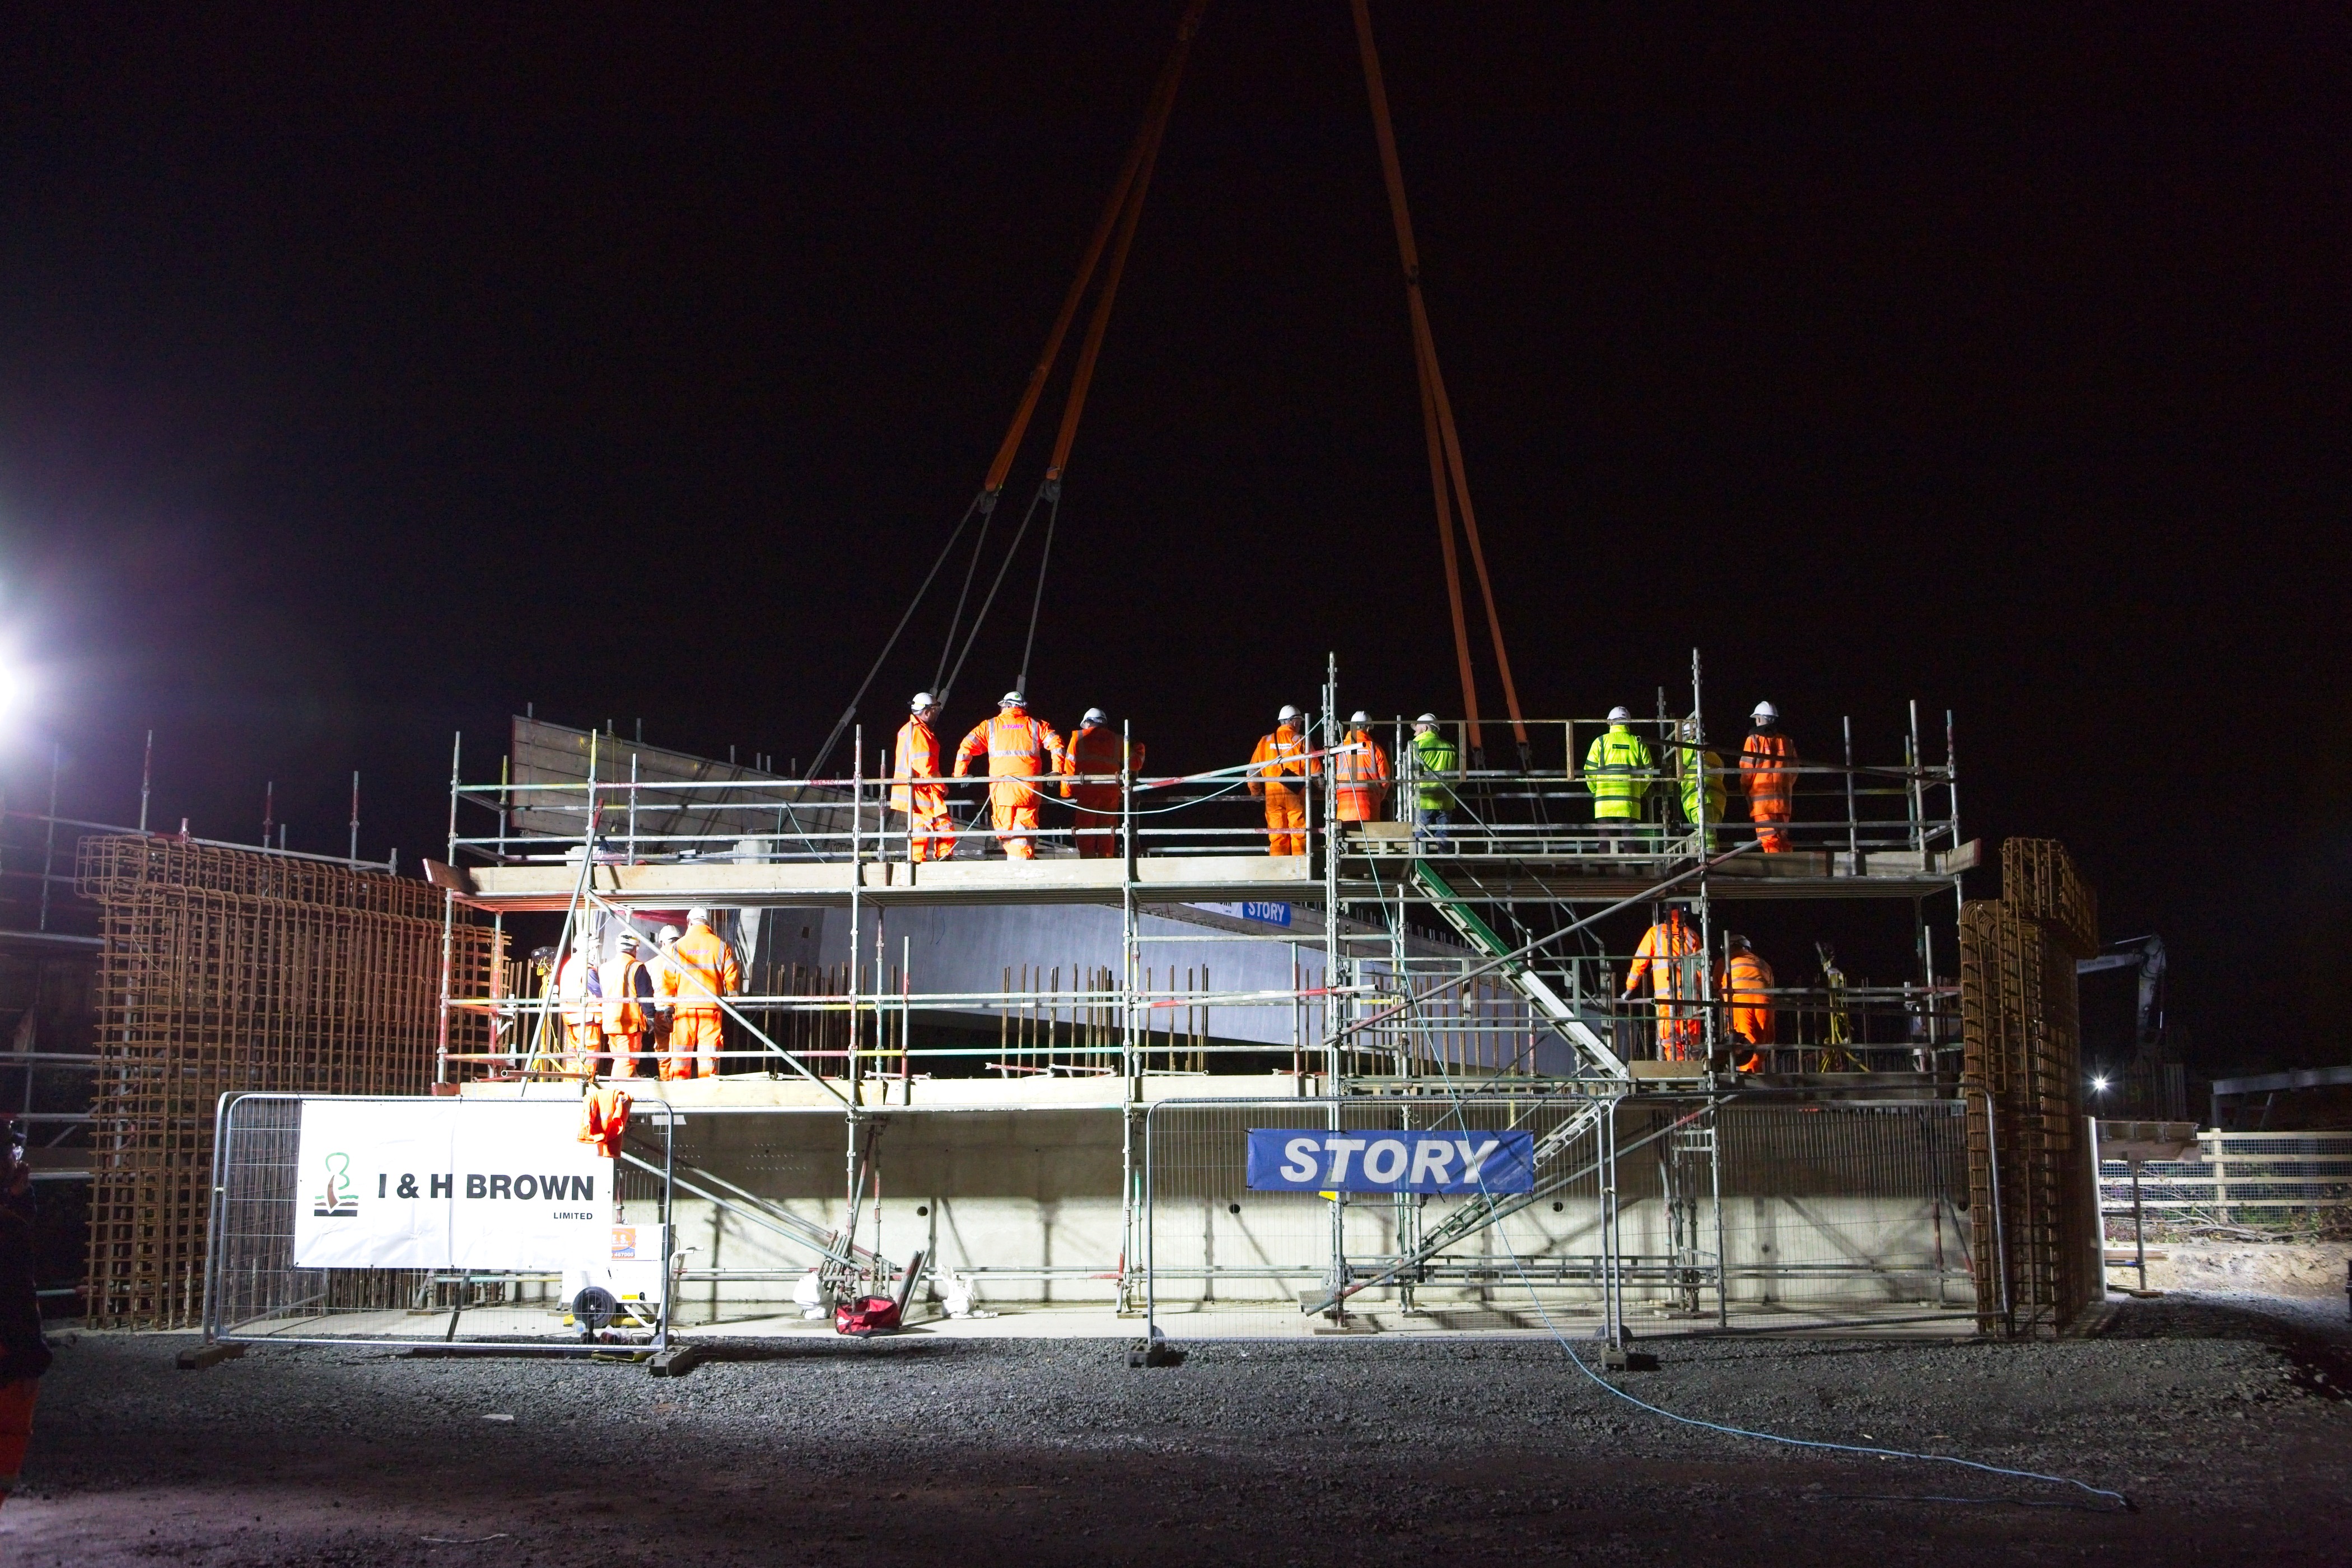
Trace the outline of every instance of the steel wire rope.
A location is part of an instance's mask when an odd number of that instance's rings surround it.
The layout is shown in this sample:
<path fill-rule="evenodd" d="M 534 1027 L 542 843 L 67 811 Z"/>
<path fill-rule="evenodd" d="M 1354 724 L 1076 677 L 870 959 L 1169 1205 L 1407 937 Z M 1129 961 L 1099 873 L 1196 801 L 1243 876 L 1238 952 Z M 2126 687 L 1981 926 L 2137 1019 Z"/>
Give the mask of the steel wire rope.
<path fill-rule="evenodd" d="M 910 600 L 896 626 L 809 767 L 810 777 L 821 774 L 823 764 L 856 717 L 857 708 L 898 642 L 974 513 L 982 510 L 981 501 L 989 492 L 983 492 L 971 503 Z M 985 538 L 985 521 L 981 537 Z"/>
<path fill-rule="evenodd" d="M 1140 202 L 1135 187 L 1139 170 L 1148 181 L 1147 161 L 1156 150 L 1205 0 L 1191 0 L 1180 26 L 1178 40 L 1148 101 L 1146 119 L 1129 150 L 1040 356 L 986 478 L 845 712 L 819 751 L 809 771 L 817 775 L 929 587 L 975 512 L 983 520 L 935 670 L 933 688 L 943 702 L 953 680 L 942 679 L 976 572 L 984 552 L 985 541 L 1004 479 L 1018 453 L 1035 406 L 1102 254 L 1121 215 Z"/>
<path fill-rule="evenodd" d="M 1547 1310 L 1522 1258 L 1499 1223 L 1487 1227 L 1502 1245 L 1521 1284 L 1528 1289 L 1529 1303 L 1569 1360 L 1595 1385 L 1642 1410 L 1679 1425 L 1740 1437 L 1822 1450 L 1949 1465 L 1993 1475 L 2075 1488 L 2093 1496 L 2113 1499 L 2121 1507 L 2102 1511 L 2137 1512 L 2128 1495 L 2074 1478 L 1996 1465 L 1958 1457 L 1799 1437 L 1738 1426 L 1679 1414 L 1639 1398 L 1602 1378 L 1580 1355 Z M 1435 1060 L 1457 1124 L 1468 1132 L 1461 1092 L 1442 1057 Z M 1932 1497 L 1920 1500 L 1934 1501 L 1999 1502 L 2011 1500 L 1988 1499 L 1949 1499 Z M 1480 1196 L 1493 1200 L 1482 1170 L 1477 1180 Z"/>

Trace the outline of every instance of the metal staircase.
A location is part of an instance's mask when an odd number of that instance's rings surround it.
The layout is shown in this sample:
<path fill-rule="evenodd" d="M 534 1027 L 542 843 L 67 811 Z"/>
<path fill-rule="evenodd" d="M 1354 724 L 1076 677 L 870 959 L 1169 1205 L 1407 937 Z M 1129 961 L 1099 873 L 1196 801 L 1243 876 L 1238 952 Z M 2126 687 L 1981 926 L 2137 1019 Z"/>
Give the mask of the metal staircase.
<path fill-rule="evenodd" d="M 1517 950 L 1495 932 L 1466 901 L 1425 861 L 1415 860 L 1412 873 L 1441 914 L 1468 943 L 1490 959 L 1505 960 L 1499 972 L 1552 1027 L 1569 1041 L 1596 1075 L 1622 1080 L 1630 1077 L 1628 1069 L 1608 1043 L 1606 1019 L 1595 1023 L 1578 1012 L 1545 978 L 1524 962 L 1509 957 Z"/>

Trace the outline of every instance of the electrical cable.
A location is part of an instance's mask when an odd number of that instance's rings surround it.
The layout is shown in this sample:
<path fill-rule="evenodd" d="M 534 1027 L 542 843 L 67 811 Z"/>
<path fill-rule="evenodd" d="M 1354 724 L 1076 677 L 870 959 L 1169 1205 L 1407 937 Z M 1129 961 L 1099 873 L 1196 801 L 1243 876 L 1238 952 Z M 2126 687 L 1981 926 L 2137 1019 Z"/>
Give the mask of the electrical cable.
<path fill-rule="evenodd" d="M 2137 1512 L 2127 1495 L 2073 1478 L 1993 1465 L 1955 1457 L 1798 1437 L 1740 1427 L 1679 1414 L 1644 1401 L 1607 1381 L 1584 1362 L 1551 1317 L 1515 1247 L 1500 1225 L 1488 1227 L 1503 1247 L 1547 1331 L 1579 1371 L 1598 1387 L 1643 1410 L 1676 1424 L 1736 1436 L 1814 1449 L 1950 1465 L 1988 1474 L 2074 1488 L 2093 1496 L 2112 1499 L 2121 1507 L 2099 1511 Z M 1463 1113 L 1462 1095 L 1443 1057 L 1436 1059 L 1440 1078 L 1463 1131 L 1470 1131 Z M 1480 1194 L 1492 1198 L 1482 1172 L 1479 1177 Z M 1934 1500 L 1998 1501 L 2006 1500 Z"/>

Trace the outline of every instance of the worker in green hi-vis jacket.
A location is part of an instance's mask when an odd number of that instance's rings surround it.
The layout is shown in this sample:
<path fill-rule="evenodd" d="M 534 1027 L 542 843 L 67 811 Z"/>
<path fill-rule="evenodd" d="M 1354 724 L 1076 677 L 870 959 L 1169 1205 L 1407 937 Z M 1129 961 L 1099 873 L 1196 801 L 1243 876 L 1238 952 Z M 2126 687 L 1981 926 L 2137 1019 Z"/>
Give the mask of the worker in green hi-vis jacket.
<path fill-rule="evenodd" d="M 1717 829 L 1724 820 L 1727 799 L 1723 761 L 1718 753 L 1704 749 L 1702 728 L 1696 720 L 1685 720 L 1680 728 L 1683 745 L 1675 750 L 1675 764 L 1680 782 L 1680 800 L 1685 819 L 1695 827 L 1705 826 L 1703 851 L 1712 853 L 1717 841 Z"/>
<path fill-rule="evenodd" d="M 1655 762 L 1648 744 L 1631 730 L 1631 711 L 1621 705 L 1608 714 L 1609 728 L 1591 744 L 1585 761 L 1586 784 L 1593 798 L 1595 822 L 1613 850 L 1628 837 L 1640 833 L 1644 805 L 1655 776 Z"/>
<path fill-rule="evenodd" d="M 1460 764 L 1459 752 L 1454 742 L 1443 731 L 1434 714 L 1425 712 L 1415 719 L 1410 751 L 1416 782 L 1413 797 L 1413 818 L 1416 837 L 1441 846 L 1449 843 L 1451 816 L 1457 802 L 1454 790 L 1442 781 L 1458 776 Z"/>

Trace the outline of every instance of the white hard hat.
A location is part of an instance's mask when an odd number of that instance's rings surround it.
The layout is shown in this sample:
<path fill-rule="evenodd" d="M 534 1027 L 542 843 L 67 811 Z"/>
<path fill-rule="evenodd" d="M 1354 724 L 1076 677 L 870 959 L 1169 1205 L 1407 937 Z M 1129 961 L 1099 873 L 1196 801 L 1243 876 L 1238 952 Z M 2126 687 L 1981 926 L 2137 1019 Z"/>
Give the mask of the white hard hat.
<path fill-rule="evenodd" d="M 687 918 L 689 924 L 709 924 L 710 915 L 708 909 L 700 907 L 691 907 L 687 911 Z"/>
<path fill-rule="evenodd" d="M 1768 722 L 1777 721 L 1779 715 L 1776 707 L 1768 700 L 1759 702 L 1752 711 L 1751 717 L 1754 721 Z"/>
<path fill-rule="evenodd" d="M 910 702 L 910 711 L 918 713 L 936 706 L 936 702 L 932 694 L 927 691 L 916 693 Z"/>
<path fill-rule="evenodd" d="M 1418 725 L 1434 725 L 1439 721 L 1433 712 L 1424 712 L 1417 717 L 1414 721 Z"/>
<path fill-rule="evenodd" d="M 1607 721 L 1612 723 L 1631 721 L 1633 716 L 1628 709 L 1621 705 L 1612 708 L 1607 716 Z"/>
<path fill-rule="evenodd" d="M 595 944 L 595 936 L 589 930 L 583 929 L 575 932 L 573 946 L 577 949 L 584 951 L 593 948 Z"/>
<path fill-rule="evenodd" d="M 1025 694 L 1018 690 L 1009 690 L 1000 698 L 1000 707 L 1025 706 Z"/>
<path fill-rule="evenodd" d="M 1098 708 L 1089 708 L 1083 716 L 1081 721 L 1082 725 L 1108 723 L 1108 715 Z"/>
<path fill-rule="evenodd" d="M 1299 716 L 1298 710 L 1294 706 L 1286 703 L 1280 710 L 1277 716 L 1278 722 L 1286 722 L 1296 719 Z"/>
<path fill-rule="evenodd" d="M 619 947 L 633 949 L 640 944 L 638 936 L 634 931 L 625 930 L 619 933 L 617 940 Z"/>
<path fill-rule="evenodd" d="M 681 933 L 678 927 L 673 924 L 664 924 L 657 934 L 657 941 L 664 944 L 675 942 L 680 939 Z"/>
<path fill-rule="evenodd" d="M 1372 721 L 1367 710 L 1359 710 L 1352 713 L 1348 721 L 1352 725 L 1368 725 Z"/>

